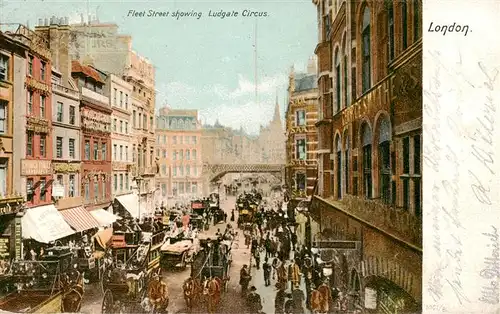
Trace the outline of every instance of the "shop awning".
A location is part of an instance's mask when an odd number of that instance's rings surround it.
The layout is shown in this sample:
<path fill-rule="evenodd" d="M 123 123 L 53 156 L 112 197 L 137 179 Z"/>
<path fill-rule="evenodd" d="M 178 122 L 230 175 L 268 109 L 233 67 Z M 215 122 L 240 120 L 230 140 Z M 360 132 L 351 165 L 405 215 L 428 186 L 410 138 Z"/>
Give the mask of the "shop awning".
<path fill-rule="evenodd" d="M 130 214 L 134 218 L 139 218 L 139 212 L 141 216 L 146 216 L 154 212 L 154 207 L 152 210 L 152 202 L 147 203 L 142 201 L 139 206 L 139 199 L 137 194 L 129 194 L 116 197 L 119 202 Z"/>
<path fill-rule="evenodd" d="M 47 205 L 28 209 L 27 210 L 22 218 L 22 237 L 29 240 L 30 238 L 42 243 L 48 243 L 65 237 L 75 233 L 69 224 L 67 224 L 64 218 L 54 205 Z"/>
<path fill-rule="evenodd" d="M 108 228 L 100 231 L 96 233 L 95 237 L 98 243 L 102 248 L 106 249 L 109 244 L 110 244 L 113 234 L 113 230 L 112 228 Z"/>
<path fill-rule="evenodd" d="M 89 212 L 102 227 L 108 226 L 112 224 L 121 218 L 103 209 L 97 209 Z"/>
<path fill-rule="evenodd" d="M 60 211 L 65 220 L 72 228 L 76 230 L 76 232 L 80 232 L 95 228 L 99 228 L 100 226 L 99 222 L 82 206 L 72 208 Z"/>

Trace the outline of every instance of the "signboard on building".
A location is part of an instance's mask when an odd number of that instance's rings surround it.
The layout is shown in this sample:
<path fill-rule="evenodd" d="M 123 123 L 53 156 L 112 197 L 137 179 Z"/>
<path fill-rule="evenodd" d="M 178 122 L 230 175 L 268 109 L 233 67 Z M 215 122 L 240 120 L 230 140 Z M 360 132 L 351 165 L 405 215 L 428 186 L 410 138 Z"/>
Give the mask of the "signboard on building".
<path fill-rule="evenodd" d="M 357 245 L 358 241 L 347 241 L 337 240 L 333 240 L 331 241 L 315 241 L 313 242 L 313 246 L 314 248 L 323 249 L 336 249 L 353 250 L 357 249 Z"/>
<path fill-rule="evenodd" d="M 22 258 L 22 216 L 16 216 L 14 226 L 13 224 L 14 231 L 13 229 L 14 235 L 15 257 L 16 260 L 21 260 Z"/>
<path fill-rule="evenodd" d="M 365 309 L 371 309 L 375 310 L 377 307 L 377 291 L 371 288 L 365 288 L 365 299 L 364 297 L 365 305 Z"/>
<path fill-rule="evenodd" d="M 64 186 L 59 184 L 54 184 L 52 187 L 52 196 L 55 197 L 64 197 Z"/>
<path fill-rule="evenodd" d="M 51 175 L 52 173 L 52 165 L 51 160 L 36 160 L 22 159 L 21 162 L 21 175 L 23 176 L 42 175 Z"/>
<path fill-rule="evenodd" d="M 8 236 L 3 236 L 1 237 L 0 238 L 0 258 L 8 258 L 10 254 L 9 238 Z"/>

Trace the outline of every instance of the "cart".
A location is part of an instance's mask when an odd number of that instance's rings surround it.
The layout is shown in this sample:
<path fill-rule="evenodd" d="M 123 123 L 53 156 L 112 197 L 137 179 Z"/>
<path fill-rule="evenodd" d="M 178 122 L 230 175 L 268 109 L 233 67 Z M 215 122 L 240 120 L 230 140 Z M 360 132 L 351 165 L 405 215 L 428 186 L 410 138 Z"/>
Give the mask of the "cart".
<path fill-rule="evenodd" d="M 191 268 L 191 277 L 193 278 L 204 279 L 217 277 L 223 281 L 223 291 L 227 291 L 229 279 L 229 271 L 231 263 L 231 248 L 232 242 L 226 241 L 211 240 L 207 239 L 202 239 L 200 242 L 202 248 L 194 258 Z"/>
<path fill-rule="evenodd" d="M 168 269 L 176 267 L 179 267 L 183 269 L 186 268 L 187 264 L 190 263 L 193 257 L 199 250 L 199 245 L 197 239 L 193 237 L 186 237 L 183 232 L 178 235 L 173 237 L 168 238 L 161 248 L 161 265 L 162 269 Z"/>

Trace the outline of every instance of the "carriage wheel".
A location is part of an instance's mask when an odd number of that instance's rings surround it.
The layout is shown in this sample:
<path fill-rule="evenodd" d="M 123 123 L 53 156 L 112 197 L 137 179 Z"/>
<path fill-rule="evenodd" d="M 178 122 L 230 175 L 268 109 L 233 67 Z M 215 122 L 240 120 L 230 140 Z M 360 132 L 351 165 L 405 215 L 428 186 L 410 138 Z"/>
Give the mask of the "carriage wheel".
<path fill-rule="evenodd" d="M 185 269 L 186 267 L 186 252 L 185 252 L 182 254 L 180 266 L 181 269 Z"/>
<path fill-rule="evenodd" d="M 114 303 L 113 296 L 111 290 L 107 289 L 104 295 L 102 303 L 102 307 L 101 311 L 103 314 L 110 313 L 114 313 Z"/>

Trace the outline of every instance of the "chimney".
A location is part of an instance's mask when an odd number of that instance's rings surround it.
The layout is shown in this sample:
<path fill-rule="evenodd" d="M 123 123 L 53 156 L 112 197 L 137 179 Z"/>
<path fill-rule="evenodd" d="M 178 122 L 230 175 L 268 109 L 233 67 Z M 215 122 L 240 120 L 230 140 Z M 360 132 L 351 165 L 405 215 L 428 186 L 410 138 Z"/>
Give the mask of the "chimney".
<path fill-rule="evenodd" d="M 69 19 L 70 18 L 66 17 L 64 19 L 65 24 L 64 22 L 64 25 L 69 25 Z"/>
<path fill-rule="evenodd" d="M 40 18 L 38 20 L 38 26 L 43 26 L 43 20 L 44 19 Z"/>
<path fill-rule="evenodd" d="M 49 25 L 48 20 L 48 18 L 45 18 L 44 21 L 44 26 L 48 26 Z"/>

